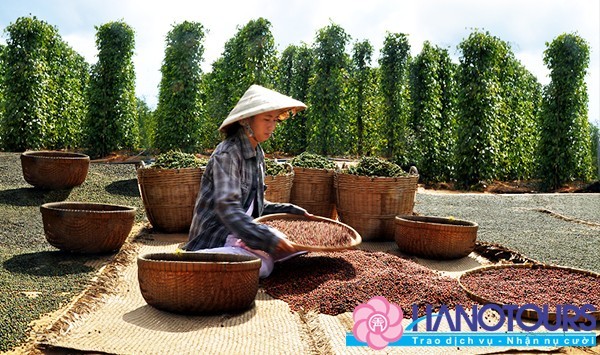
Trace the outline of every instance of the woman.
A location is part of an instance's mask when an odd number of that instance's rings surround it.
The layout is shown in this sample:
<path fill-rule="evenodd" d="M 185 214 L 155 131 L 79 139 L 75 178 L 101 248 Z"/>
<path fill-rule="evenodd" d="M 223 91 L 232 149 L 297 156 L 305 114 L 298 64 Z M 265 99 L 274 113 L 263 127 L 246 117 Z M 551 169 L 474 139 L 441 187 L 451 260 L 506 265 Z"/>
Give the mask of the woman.
<path fill-rule="evenodd" d="M 278 122 L 307 107 L 303 103 L 284 95 L 257 85 L 252 85 L 245 93 L 218 129 L 226 135 L 225 139 L 217 146 L 210 159 L 203 174 L 200 192 L 197 198 L 189 235 L 189 241 L 183 248 L 189 251 L 216 252 L 253 255 L 262 258 L 260 277 L 266 277 L 272 272 L 274 261 L 299 254 L 298 252 L 280 231 L 263 224 L 255 223 L 253 219 L 262 215 L 276 213 L 288 213 L 304 215 L 312 217 L 306 210 L 293 204 L 273 203 L 264 200 L 264 153 L 260 145 L 272 135 Z"/>

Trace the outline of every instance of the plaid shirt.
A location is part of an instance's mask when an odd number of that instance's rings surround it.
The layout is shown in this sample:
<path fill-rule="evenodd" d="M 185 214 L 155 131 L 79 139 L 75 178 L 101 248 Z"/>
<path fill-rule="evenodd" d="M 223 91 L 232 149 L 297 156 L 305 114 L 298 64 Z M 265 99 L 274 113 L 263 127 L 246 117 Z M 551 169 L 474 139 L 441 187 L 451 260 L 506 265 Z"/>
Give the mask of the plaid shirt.
<path fill-rule="evenodd" d="M 252 219 L 264 214 L 285 213 L 304 214 L 305 210 L 292 204 L 272 203 L 264 200 L 264 176 L 265 166 L 263 149 L 259 146 L 254 150 L 243 129 L 239 129 L 235 134 L 227 138 L 219 144 L 211 156 L 202 177 L 201 188 L 197 198 L 189 234 L 189 240 L 183 248 L 190 251 L 224 246 L 227 236 L 232 234 L 239 238 L 250 248 L 263 250 L 272 254 L 277 244 L 277 238 L 265 225 L 256 223 Z M 249 216 L 245 213 L 256 196 L 253 214 Z"/>

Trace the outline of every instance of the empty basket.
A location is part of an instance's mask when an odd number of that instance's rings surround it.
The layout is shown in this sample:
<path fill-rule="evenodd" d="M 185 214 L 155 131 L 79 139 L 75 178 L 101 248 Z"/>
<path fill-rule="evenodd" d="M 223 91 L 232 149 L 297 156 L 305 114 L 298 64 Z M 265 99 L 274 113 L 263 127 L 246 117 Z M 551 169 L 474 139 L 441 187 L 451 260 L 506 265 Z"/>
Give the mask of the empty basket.
<path fill-rule="evenodd" d="M 66 189 L 81 185 L 85 180 L 88 174 L 90 159 L 88 155 L 83 154 L 58 151 L 31 151 L 22 153 L 20 157 L 22 166 L 23 176 L 26 182 L 38 188 L 45 189 Z"/>
<path fill-rule="evenodd" d="M 136 207 L 95 203 L 73 202 L 56 202 L 44 204 L 40 207 L 46 239 L 53 246 L 62 250 L 86 254 L 115 252 L 121 248 L 132 229 L 136 212 Z"/>
<path fill-rule="evenodd" d="M 410 254 L 426 258 L 437 259 L 454 259 L 464 257 L 474 250 L 477 236 L 478 225 L 470 221 L 441 217 L 404 215 L 395 217 L 395 241 L 401 251 Z"/>
<path fill-rule="evenodd" d="M 137 260 L 140 291 L 147 303 L 155 308 L 171 312 L 185 314 L 196 314 L 230 312 L 237 312 L 245 310 L 252 306 L 258 290 L 261 260 L 250 256 L 229 254 L 183 252 L 185 253 L 155 253 L 140 255 Z"/>

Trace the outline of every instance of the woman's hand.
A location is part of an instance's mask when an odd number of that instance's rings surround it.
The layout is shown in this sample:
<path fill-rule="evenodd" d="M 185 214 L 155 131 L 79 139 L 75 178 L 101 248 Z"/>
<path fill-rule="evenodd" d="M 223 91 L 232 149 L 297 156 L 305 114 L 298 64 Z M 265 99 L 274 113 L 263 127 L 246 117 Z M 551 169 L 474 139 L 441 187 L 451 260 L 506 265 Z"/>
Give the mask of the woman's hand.
<path fill-rule="evenodd" d="M 288 239 L 280 238 L 279 237 L 279 241 L 276 247 L 275 252 L 276 255 L 281 255 L 285 254 L 294 253 L 298 251 L 295 247 Z"/>
<path fill-rule="evenodd" d="M 304 215 L 307 219 L 311 220 L 315 220 L 317 219 L 317 215 L 316 217 L 315 215 L 308 212 L 305 212 Z"/>

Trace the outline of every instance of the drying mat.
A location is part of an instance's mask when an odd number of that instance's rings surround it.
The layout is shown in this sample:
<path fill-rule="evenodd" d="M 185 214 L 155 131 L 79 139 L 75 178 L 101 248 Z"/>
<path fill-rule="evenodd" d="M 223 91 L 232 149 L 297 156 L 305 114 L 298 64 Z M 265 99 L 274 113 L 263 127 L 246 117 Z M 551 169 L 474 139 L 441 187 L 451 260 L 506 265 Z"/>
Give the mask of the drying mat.
<path fill-rule="evenodd" d="M 81 314 L 74 311 L 68 311 L 46 333 L 39 336 L 38 347 L 72 349 L 85 352 L 126 354 L 199 354 L 203 353 L 220 354 L 286 353 L 302 354 L 310 352 L 309 341 L 298 313 L 292 313 L 285 302 L 273 299 L 261 290 L 258 294 L 253 308 L 243 313 L 235 315 L 201 316 L 184 316 L 161 311 L 147 305 L 140 293 L 135 258 L 137 254 L 174 251 L 179 243 L 183 242 L 186 235 L 144 235 L 133 243 L 137 248 L 129 263 L 114 271 L 120 275 L 118 284 L 113 291 L 98 300 L 96 305 Z M 70 309 L 81 309 L 76 302 Z"/>
<path fill-rule="evenodd" d="M 140 253 L 170 252 L 187 239 L 186 235 L 141 234 L 114 258 L 118 261 L 105 266 L 104 271 L 112 275 L 119 275 L 109 288 L 105 287 L 100 296 L 92 297 L 92 304 L 81 307 L 81 303 L 89 296 L 83 295 L 70 306 L 59 319 L 43 333 L 38 335 L 38 348 L 45 348 L 49 353 L 72 350 L 95 353 L 138 354 L 197 354 L 201 353 L 222 354 L 278 354 L 282 353 L 355 354 L 385 353 L 390 354 L 415 354 L 457 352 L 466 354 L 499 352 L 509 348 L 464 347 L 459 349 L 444 347 L 388 347 L 382 351 L 374 351 L 367 347 L 345 347 L 346 334 L 351 331 L 353 323 L 351 312 L 335 316 L 313 313 L 293 313 L 285 302 L 273 299 L 260 289 L 253 308 L 241 314 L 210 316 L 184 316 L 161 311 L 147 305 L 139 292 L 135 259 Z M 361 247 L 373 250 L 394 251 L 395 243 L 364 243 Z M 467 256 L 460 261 L 461 268 L 470 268 L 476 257 Z M 527 351 L 536 351 L 534 347 L 527 347 Z M 543 347 L 541 351 L 548 351 L 553 348 Z M 450 264 L 446 260 L 444 268 L 448 269 Z"/>

